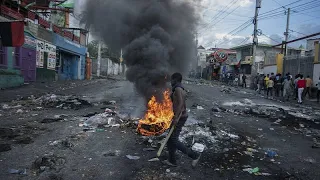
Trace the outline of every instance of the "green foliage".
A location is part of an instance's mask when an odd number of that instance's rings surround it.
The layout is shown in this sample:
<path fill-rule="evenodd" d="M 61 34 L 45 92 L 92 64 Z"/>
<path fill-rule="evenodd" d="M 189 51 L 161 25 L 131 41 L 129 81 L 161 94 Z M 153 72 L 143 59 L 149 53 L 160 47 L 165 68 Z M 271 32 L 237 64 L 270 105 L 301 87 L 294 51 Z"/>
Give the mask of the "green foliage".
<path fill-rule="evenodd" d="M 104 48 L 101 48 L 101 58 L 107 58 L 111 59 L 111 61 L 118 63 L 119 63 L 120 59 L 119 61 L 120 55 L 120 51 L 113 51 L 110 49 L 106 47 L 102 47 Z M 98 40 L 92 40 L 88 45 L 88 51 L 91 58 L 96 59 L 97 59 L 98 55 Z"/>

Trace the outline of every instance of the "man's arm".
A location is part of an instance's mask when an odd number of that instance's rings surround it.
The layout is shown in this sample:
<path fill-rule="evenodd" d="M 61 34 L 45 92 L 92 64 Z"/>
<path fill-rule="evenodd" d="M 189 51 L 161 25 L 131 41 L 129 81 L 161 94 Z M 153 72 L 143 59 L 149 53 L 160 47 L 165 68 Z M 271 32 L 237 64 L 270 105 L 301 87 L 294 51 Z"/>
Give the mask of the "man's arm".
<path fill-rule="evenodd" d="M 181 112 L 182 114 L 183 103 L 182 92 L 183 90 L 179 87 L 177 87 L 174 92 L 173 97 L 173 113 L 174 111 L 173 123 L 176 124 L 179 120 Z"/>

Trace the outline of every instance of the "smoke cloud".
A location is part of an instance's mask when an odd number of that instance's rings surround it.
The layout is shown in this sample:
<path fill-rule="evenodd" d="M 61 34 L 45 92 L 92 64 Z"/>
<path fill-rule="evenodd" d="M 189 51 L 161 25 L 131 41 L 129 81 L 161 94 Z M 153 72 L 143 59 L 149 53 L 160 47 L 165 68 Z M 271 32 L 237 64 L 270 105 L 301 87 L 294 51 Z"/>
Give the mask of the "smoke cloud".
<path fill-rule="evenodd" d="M 194 36 L 197 19 L 193 7 L 185 1 L 173 0 L 88 0 L 83 13 L 82 21 L 97 37 L 101 38 L 110 49 L 115 50 L 124 49 L 124 60 L 127 67 L 126 77 L 129 81 L 133 82 L 138 92 L 148 100 L 151 95 L 159 95 L 166 86 L 166 77 L 170 78 L 170 74 L 176 71 L 182 73 L 186 73 L 191 62 L 195 60 L 196 54 Z"/>

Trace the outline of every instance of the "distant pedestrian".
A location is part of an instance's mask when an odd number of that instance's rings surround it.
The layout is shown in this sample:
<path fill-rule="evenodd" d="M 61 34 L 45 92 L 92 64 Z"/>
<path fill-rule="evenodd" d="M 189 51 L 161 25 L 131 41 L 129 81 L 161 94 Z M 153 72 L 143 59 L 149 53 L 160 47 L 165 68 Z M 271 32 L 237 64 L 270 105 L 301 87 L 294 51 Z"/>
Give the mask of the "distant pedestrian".
<path fill-rule="evenodd" d="M 275 84 L 275 96 L 279 97 L 280 95 L 282 85 L 282 81 L 281 74 L 280 73 L 276 75 L 275 78 L 274 82 Z"/>
<path fill-rule="evenodd" d="M 304 96 L 305 98 L 308 93 L 309 100 L 311 97 L 311 92 L 312 82 L 313 84 L 312 80 L 309 75 L 308 75 L 306 79 L 305 78 L 306 82 L 306 88 Z"/>
<path fill-rule="evenodd" d="M 290 78 L 290 76 L 286 76 L 286 78 L 282 84 L 283 84 L 283 99 L 289 101 L 289 99 L 292 89 L 292 82 Z"/>
<path fill-rule="evenodd" d="M 243 74 L 242 79 L 242 84 L 245 89 L 247 86 L 246 82 L 246 78 L 247 78 L 245 74 Z"/>
<path fill-rule="evenodd" d="M 295 86 L 294 93 L 295 99 L 299 98 L 298 97 L 298 88 L 297 83 L 300 79 L 300 74 L 298 74 L 295 76 L 294 85 Z"/>
<path fill-rule="evenodd" d="M 302 98 L 303 92 L 306 87 L 306 81 L 303 77 L 303 75 L 300 75 L 300 79 L 297 81 L 298 95 L 298 103 L 302 104 L 300 103 L 302 103 Z"/>
<path fill-rule="evenodd" d="M 258 90 L 257 90 L 260 95 L 261 90 L 264 89 L 264 76 L 265 75 L 261 74 L 258 79 L 258 84 L 257 84 L 258 86 Z"/>
<path fill-rule="evenodd" d="M 273 79 L 269 79 L 267 82 L 267 99 L 269 96 L 269 92 L 272 97 L 273 95 L 274 82 Z"/>
<path fill-rule="evenodd" d="M 317 84 L 316 83 L 317 89 L 317 101 L 319 104 L 320 92 L 320 78 L 319 76 L 319 80 Z"/>

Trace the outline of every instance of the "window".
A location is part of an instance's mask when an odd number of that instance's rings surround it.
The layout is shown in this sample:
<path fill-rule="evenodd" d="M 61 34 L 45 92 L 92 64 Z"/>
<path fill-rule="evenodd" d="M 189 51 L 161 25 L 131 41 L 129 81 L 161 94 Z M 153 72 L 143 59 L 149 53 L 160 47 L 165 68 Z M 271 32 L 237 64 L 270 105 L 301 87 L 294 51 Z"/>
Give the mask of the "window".
<path fill-rule="evenodd" d="M 20 67 L 20 52 L 21 48 L 15 48 L 14 57 L 14 66 L 16 67 Z"/>

